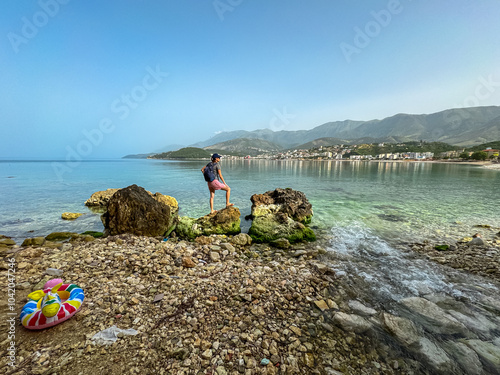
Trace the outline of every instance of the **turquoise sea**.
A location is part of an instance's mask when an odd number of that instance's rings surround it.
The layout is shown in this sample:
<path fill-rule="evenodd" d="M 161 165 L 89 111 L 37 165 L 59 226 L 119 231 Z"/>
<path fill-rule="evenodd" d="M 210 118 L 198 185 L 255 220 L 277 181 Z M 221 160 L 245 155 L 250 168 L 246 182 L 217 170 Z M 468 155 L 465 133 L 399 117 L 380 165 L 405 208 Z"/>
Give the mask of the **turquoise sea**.
<path fill-rule="evenodd" d="M 333 228 L 358 226 L 371 231 L 384 240 L 405 240 L 409 241 L 450 237 L 454 238 L 472 234 L 473 225 L 482 224 L 500 227 L 500 206 L 498 202 L 500 187 L 500 171 L 468 165 L 410 162 L 398 163 L 390 162 L 301 161 L 227 160 L 222 162 L 223 175 L 232 189 L 231 201 L 242 210 L 242 217 L 250 213 L 250 195 L 282 187 L 290 187 L 304 192 L 312 203 L 315 216 L 312 224 L 328 232 Z M 208 190 L 199 169 L 206 163 L 202 161 L 118 160 L 84 161 L 70 167 L 70 163 L 49 161 L 14 161 L 0 160 L 0 233 L 12 237 L 19 242 L 28 237 L 45 235 L 54 231 L 68 231 L 103 230 L 98 214 L 92 212 L 83 205 L 93 192 L 110 188 L 119 188 L 137 184 L 152 192 L 158 192 L 175 197 L 179 201 L 181 215 L 199 217 L 209 212 Z M 75 221 L 68 222 L 61 219 L 62 212 L 80 212 L 86 214 Z M 216 192 L 215 209 L 224 207 L 224 192 Z M 251 224 L 242 221 L 244 231 Z M 61 174 L 60 165 L 66 167 Z"/>

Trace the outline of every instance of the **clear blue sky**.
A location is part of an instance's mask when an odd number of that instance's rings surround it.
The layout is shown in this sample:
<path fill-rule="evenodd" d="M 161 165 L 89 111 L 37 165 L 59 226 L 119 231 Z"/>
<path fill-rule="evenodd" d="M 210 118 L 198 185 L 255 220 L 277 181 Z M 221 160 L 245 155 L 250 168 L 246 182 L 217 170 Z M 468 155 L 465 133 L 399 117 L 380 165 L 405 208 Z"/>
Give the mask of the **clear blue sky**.
<path fill-rule="evenodd" d="M 500 0 L 448 0 L 334 0 L 208 0 L 105 0 L 50 0 L 30 1 L 4 0 L 0 14 L 0 157 L 64 158 L 72 150 L 85 158 L 121 157 L 126 154 L 155 151 L 169 144 L 190 144 L 206 139 L 220 131 L 267 128 L 274 130 L 309 129 L 327 122 L 347 119 L 364 120 L 387 117 L 399 113 L 431 113 L 454 107 L 500 105 Z"/>

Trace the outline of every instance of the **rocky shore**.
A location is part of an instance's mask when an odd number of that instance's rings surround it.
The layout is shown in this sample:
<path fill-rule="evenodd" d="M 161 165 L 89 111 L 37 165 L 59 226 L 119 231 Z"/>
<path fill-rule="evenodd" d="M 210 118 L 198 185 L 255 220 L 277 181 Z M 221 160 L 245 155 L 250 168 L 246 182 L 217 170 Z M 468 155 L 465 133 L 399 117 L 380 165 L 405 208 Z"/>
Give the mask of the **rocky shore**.
<path fill-rule="evenodd" d="M 77 237 L 56 247 L 12 247 L 4 256 L 16 259 L 16 311 L 20 311 L 28 293 L 43 286 L 45 282 L 56 275 L 83 288 L 86 295 L 82 310 L 67 322 L 42 331 L 29 331 L 18 325 L 16 332 L 16 368 L 10 368 L 3 360 L 2 371 L 11 374 L 58 374 L 71 371 L 77 374 L 258 374 L 377 374 L 408 373 L 408 365 L 394 353 L 381 353 L 372 336 L 355 329 L 343 329 L 336 324 L 333 316 L 350 311 L 348 294 L 336 280 L 335 274 L 316 258 L 325 252 L 319 245 L 298 245 L 286 251 L 263 244 L 252 244 L 248 235 L 224 236 L 200 236 L 195 242 L 136 236 L 125 234 L 99 239 Z M 115 343 L 92 339 L 96 334 L 113 326 L 135 330 L 131 336 L 119 333 Z M 5 268 L 3 261 L 2 283 L 7 284 Z M 2 332 L 7 332 L 7 322 L 1 321 Z M 2 303 L 8 299 L 2 295 Z"/>

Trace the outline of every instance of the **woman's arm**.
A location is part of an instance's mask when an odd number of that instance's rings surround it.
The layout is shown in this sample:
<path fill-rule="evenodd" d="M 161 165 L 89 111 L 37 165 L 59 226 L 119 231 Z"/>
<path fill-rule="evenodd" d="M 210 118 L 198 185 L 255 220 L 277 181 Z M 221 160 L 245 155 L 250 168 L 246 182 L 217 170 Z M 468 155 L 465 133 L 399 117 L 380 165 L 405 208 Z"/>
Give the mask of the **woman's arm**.
<path fill-rule="evenodd" d="M 221 180 L 226 186 L 227 184 L 225 182 L 220 169 L 218 169 L 218 173 Z"/>

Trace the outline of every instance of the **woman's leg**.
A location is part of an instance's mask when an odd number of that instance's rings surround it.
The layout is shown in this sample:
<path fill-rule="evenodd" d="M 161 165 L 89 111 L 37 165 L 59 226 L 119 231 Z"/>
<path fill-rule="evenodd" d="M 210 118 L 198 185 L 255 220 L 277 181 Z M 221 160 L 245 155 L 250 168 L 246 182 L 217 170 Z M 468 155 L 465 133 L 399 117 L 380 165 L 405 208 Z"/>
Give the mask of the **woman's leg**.
<path fill-rule="evenodd" d="M 225 185 L 225 187 L 221 189 L 226 191 L 226 207 L 232 206 L 234 205 L 230 203 L 230 192 L 231 190 L 229 186 Z"/>
<path fill-rule="evenodd" d="M 214 200 L 214 196 L 215 190 L 211 189 L 209 189 L 210 191 L 210 205 L 211 213 L 215 212 L 213 208 Z"/>

